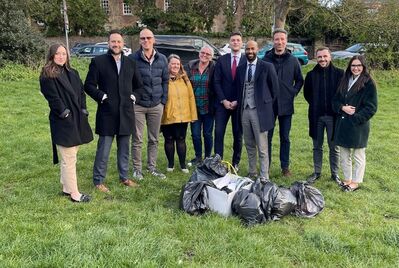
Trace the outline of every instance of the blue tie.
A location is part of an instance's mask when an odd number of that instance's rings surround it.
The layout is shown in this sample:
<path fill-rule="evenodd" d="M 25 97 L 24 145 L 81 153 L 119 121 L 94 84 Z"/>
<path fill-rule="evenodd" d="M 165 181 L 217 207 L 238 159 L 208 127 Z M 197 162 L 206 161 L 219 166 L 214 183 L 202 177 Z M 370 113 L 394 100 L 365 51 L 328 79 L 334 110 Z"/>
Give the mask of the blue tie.
<path fill-rule="evenodd" d="M 252 78 L 252 65 L 254 64 L 249 64 L 248 72 L 247 76 L 248 80 L 248 82 L 251 82 Z"/>

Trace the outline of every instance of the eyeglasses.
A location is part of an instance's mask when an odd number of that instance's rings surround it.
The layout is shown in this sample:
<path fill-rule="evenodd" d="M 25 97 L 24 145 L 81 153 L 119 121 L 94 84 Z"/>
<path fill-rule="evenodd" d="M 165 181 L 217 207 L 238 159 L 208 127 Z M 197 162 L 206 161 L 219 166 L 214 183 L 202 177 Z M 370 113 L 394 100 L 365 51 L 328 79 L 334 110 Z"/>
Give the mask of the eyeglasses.
<path fill-rule="evenodd" d="M 352 63 L 351 68 L 356 68 L 356 67 L 360 68 L 364 66 L 361 64 L 353 64 Z"/>
<path fill-rule="evenodd" d="M 201 52 L 200 53 L 201 55 L 212 56 L 212 54 L 211 53 Z"/>
<path fill-rule="evenodd" d="M 148 40 L 150 40 L 154 37 L 149 36 L 151 37 L 140 37 L 140 40 L 144 40 L 143 41 L 147 39 Z"/>

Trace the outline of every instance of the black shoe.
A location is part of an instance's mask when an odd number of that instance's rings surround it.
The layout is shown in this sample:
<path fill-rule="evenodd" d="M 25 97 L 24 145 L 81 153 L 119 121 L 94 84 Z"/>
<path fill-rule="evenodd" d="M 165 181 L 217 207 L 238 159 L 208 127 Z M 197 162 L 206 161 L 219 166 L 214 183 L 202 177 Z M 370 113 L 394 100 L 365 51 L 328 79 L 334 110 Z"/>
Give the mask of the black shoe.
<path fill-rule="evenodd" d="M 90 196 L 85 194 L 81 194 L 81 196 L 79 200 L 76 200 L 71 197 L 71 201 L 74 202 L 88 202 L 92 199 L 91 198 Z"/>
<path fill-rule="evenodd" d="M 316 180 L 320 179 L 321 175 L 320 173 L 314 173 L 308 177 L 307 181 L 309 184 L 313 184 Z"/>
<path fill-rule="evenodd" d="M 247 179 L 248 178 L 255 180 L 258 176 L 258 174 L 256 173 L 248 173 L 247 175 Z"/>
<path fill-rule="evenodd" d="M 335 182 L 340 186 L 344 185 L 343 184 L 343 183 L 340 179 L 338 175 L 331 175 L 331 180 Z"/>
<path fill-rule="evenodd" d="M 202 163 L 202 159 L 201 157 L 197 157 L 195 158 L 194 158 L 191 160 L 190 161 L 187 165 L 188 167 L 192 167 L 195 166 L 193 167 L 200 165 Z"/>

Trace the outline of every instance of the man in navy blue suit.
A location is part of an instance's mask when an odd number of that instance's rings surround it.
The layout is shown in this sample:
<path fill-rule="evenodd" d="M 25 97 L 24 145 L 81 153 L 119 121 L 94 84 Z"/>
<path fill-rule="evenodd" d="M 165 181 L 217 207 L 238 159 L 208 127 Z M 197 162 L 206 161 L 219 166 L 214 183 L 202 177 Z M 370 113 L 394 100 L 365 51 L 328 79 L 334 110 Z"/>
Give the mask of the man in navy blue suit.
<path fill-rule="evenodd" d="M 230 117 L 232 118 L 233 146 L 233 156 L 232 163 L 235 168 L 238 169 L 238 165 L 241 157 L 242 143 L 242 135 L 239 127 L 238 116 L 236 112 L 237 106 L 237 92 L 234 91 L 233 84 L 237 69 L 240 64 L 245 61 L 245 56 L 241 54 L 240 50 L 242 46 L 242 38 L 241 33 L 236 32 L 231 34 L 229 45 L 230 43 L 231 52 L 219 58 L 215 66 L 214 79 L 214 90 L 216 94 L 215 111 L 215 145 L 214 149 L 215 153 L 220 155 L 223 159 L 224 138 L 226 127 Z"/>
<path fill-rule="evenodd" d="M 248 155 L 249 171 L 248 177 L 253 178 L 258 177 L 256 166 L 257 162 L 257 154 L 259 155 L 260 177 L 269 179 L 268 135 L 268 131 L 274 127 L 274 119 L 273 104 L 279 92 L 279 83 L 276 71 L 271 63 L 268 63 L 257 58 L 258 44 L 254 41 L 248 41 L 245 49 L 246 59 L 238 68 L 234 84 L 238 94 L 238 105 L 237 112 L 239 116 L 240 127 L 242 128 L 246 150 Z"/>

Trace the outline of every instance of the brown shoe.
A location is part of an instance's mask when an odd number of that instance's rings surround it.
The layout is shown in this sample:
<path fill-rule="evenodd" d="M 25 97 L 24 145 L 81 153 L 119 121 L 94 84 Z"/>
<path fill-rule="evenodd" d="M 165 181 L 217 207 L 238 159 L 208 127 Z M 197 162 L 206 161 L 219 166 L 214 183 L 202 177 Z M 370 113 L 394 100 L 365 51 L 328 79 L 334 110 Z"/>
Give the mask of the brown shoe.
<path fill-rule="evenodd" d="M 99 191 L 106 193 L 109 193 L 110 191 L 104 184 L 100 184 L 95 186 Z"/>
<path fill-rule="evenodd" d="M 136 188 L 134 187 L 139 187 L 139 185 L 133 181 L 129 179 L 125 179 L 127 180 L 121 181 L 122 184 L 128 187 L 132 187 Z"/>
<path fill-rule="evenodd" d="M 288 177 L 292 176 L 292 174 L 288 168 L 284 168 L 286 169 L 282 169 L 282 174 L 284 177 Z"/>

